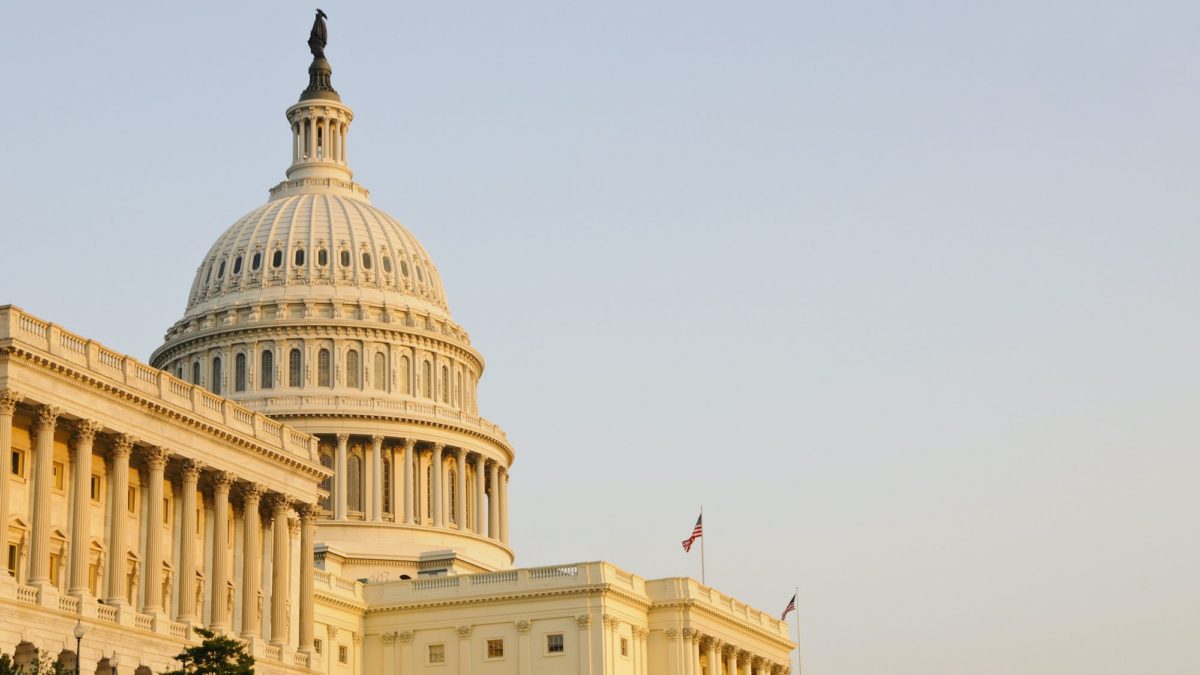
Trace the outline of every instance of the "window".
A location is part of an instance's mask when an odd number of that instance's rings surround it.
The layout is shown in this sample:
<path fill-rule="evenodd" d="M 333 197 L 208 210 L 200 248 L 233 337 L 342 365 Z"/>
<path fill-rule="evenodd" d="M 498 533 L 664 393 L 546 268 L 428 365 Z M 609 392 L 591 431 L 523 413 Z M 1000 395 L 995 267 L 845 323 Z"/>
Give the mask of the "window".
<path fill-rule="evenodd" d="M 322 652 L 322 641 L 319 639 L 313 639 L 313 645 L 314 651 L 319 654 L 323 653 Z"/>
<path fill-rule="evenodd" d="M 134 602 L 134 591 L 137 581 L 137 575 L 134 571 L 129 571 L 126 576 L 126 599 L 128 603 L 133 604 Z"/>
<path fill-rule="evenodd" d="M 448 474 L 449 512 L 449 521 L 459 525 L 457 509 L 457 469 L 451 468 Z"/>
<path fill-rule="evenodd" d="M 273 252 L 272 261 L 272 268 L 280 268 L 283 263 L 283 254 L 282 250 L 277 250 Z"/>
<path fill-rule="evenodd" d="M 461 393 L 463 380 L 461 371 L 456 373 L 455 379 L 454 396 L 453 402 L 455 406 L 461 406 Z"/>
<path fill-rule="evenodd" d="M 344 664 L 348 662 L 348 647 L 345 645 L 338 645 L 338 663 Z"/>
<path fill-rule="evenodd" d="M 211 264 L 207 269 L 205 277 L 205 281 L 204 283 L 206 284 L 210 282 L 212 273 L 212 269 Z"/>
<path fill-rule="evenodd" d="M 217 277 L 219 279 L 223 278 L 225 270 L 225 265 L 226 265 L 225 261 L 221 261 L 220 265 L 219 265 Z"/>
<path fill-rule="evenodd" d="M 370 254 L 365 251 L 362 255 L 362 262 L 364 269 L 370 270 L 372 267 L 372 260 Z"/>
<path fill-rule="evenodd" d="M 441 371 L 440 387 L 443 403 L 449 403 L 450 399 L 449 388 L 449 380 L 448 369 L 446 366 L 442 366 Z"/>
<path fill-rule="evenodd" d="M 215 394 L 221 394 L 221 380 L 222 382 L 221 359 L 218 357 L 214 357 L 211 365 L 212 375 L 210 386 L 211 391 Z"/>
<path fill-rule="evenodd" d="M 431 464 L 427 469 L 425 481 L 426 489 L 425 493 L 426 497 L 425 510 L 425 514 L 427 518 L 432 518 L 432 472 L 433 468 Z"/>
<path fill-rule="evenodd" d="M 322 248 L 318 250 L 317 257 L 317 264 L 322 267 L 327 266 L 328 262 L 328 252 L 326 248 Z"/>
<path fill-rule="evenodd" d="M 193 363 L 192 372 L 192 384 L 200 385 L 200 365 L 198 361 Z"/>
<path fill-rule="evenodd" d="M 382 391 L 387 389 L 387 380 L 386 357 L 383 352 L 376 352 L 374 355 L 374 389 Z"/>
<path fill-rule="evenodd" d="M 12 474 L 23 477 L 24 473 L 25 453 L 23 450 L 14 449 L 11 453 L 10 470 Z"/>
<path fill-rule="evenodd" d="M 352 349 L 347 352 L 346 363 L 347 376 L 346 378 L 348 387 L 356 388 L 360 388 L 360 376 L 361 370 L 359 364 L 359 355 L 357 351 Z"/>
<path fill-rule="evenodd" d="M 163 524 L 170 524 L 170 507 L 171 503 L 169 498 L 165 497 L 162 500 L 162 520 Z"/>
<path fill-rule="evenodd" d="M 256 271 L 260 269 L 262 260 L 262 256 L 261 252 L 255 252 L 252 258 L 251 269 L 252 271 Z"/>
<path fill-rule="evenodd" d="M 487 652 L 485 658 L 492 659 L 504 658 L 504 643 L 503 639 L 488 639 L 486 645 Z"/>
<path fill-rule="evenodd" d="M 62 490 L 64 486 L 65 472 L 64 464 L 60 462 L 54 462 L 52 467 L 53 485 L 54 489 L 58 490 Z"/>
<path fill-rule="evenodd" d="M 408 356 L 401 356 L 399 364 L 398 380 L 400 384 L 401 393 L 407 394 L 411 394 L 409 367 L 410 362 Z"/>
<path fill-rule="evenodd" d="M 560 633 L 555 634 L 546 634 L 546 652 L 549 654 L 557 654 L 564 653 L 564 636 Z"/>
<path fill-rule="evenodd" d="M 129 513 L 137 513 L 137 488 L 134 486 L 129 486 L 127 492 L 127 509 Z"/>
<path fill-rule="evenodd" d="M 339 262 L 342 267 L 348 268 L 351 263 L 351 256 L 349 250 L 341 250 L 339 257 Z"/>
<path fill-rule="evenodd" d="M 58 585 L 59 573 L 58 571 L 60 559 L 60 555 L 56 553 L 49 553 L 49 569 L 50 583 L 53 587 Z"/>
<path fill-rule="evenodd" d="M 102 498 L 102 479 L 100 475 L 92 474 L 90 481 L 90 499 L 95 502 L 100 502 Z"/>
<path fill-rule="evenodd" d="M 294 266 L 303 266 L 305 261 L 305 252 L 303 248 L 298 248 L 294 254 Z"/>
<path fill-rule="evenodd" d="M 628 648 L 629 646 L 628 639 L 624 637 L 620 637 L 620 650 L 621 656 L 628 656 Z"/>
<path fill-rule="evenodd" d="M 301 351 L 295 348 L 290 351 L 289 358 L 289 386 L 294 387 L 298 387 L 302 386 Z"/>
<path fill-rule="evenodd" d="M 328 387 L 331 386 L 331 375 L 330 352 L 328 349 L 321 349 L 318 353 L 318 386 Z"/>
<path fill-rule="evenodd" d="M 428 361 L 423 361 L 423 393 L 426 398 L 433 398 L 432 387 L 432 364 Z"/>
<path fill-rule="evenodd" d="M 428 664 L 441 664 L 445 663 L 445 646 L 441 643 L 428 645 Z"/>
<path fill-rule="evenodd" d="M 363 511 L 363 506 L 362 491 L 361 487 L 362 483 L 362 461 L 357 454 L 351 454 L 347 461 L 347 505 L 350 510 L 357 511 Z"/>
<path fill-rule="evenodd" d="M 19 558 L 18 548 L 16 544 L 7 544 L 7 554 L 6 563 L 7 569 L 10 575 L 15 578 L 17 577 L 17 569 Z"/>
<path fill-rule="evenodd" d="M 269 389 L 273 388 L 274 376 L 273 351 L 263 351 L 261 357 L 260 388 L 265 389 Z"/>
<path fill-rule="evenodd" d="M 403 260 L 400 261 L 401 272 L 405 277 L 409 276 L 409 272 L 407 263 Z"/>
<path fill-rule="evenodd" d="M 419 281 L 424 282 L 423 274 L 422 269 L 418 264 L 416 267 L 416 271 L 417 277 Z"/>
<path fill-rule="evenodd" d="M 96 562 L 90 562 L 88 568 L 88 586 L 89 592 L 96 596 L 97 593 L 97 585 L 98 567 Z"/>
<path fill-rule="evenodd" d="M 242 261 L 242 256 L 238 255 L 235 259 L 232 273 L 235 275 L 241 273 Z"/>
<path fill-rule="evenodd" d="M 384 272 L 390 274 L 393 270 L 390 257 L 385 255 L 382 258 L 382 264 Z"/>
<path fill-rule="evenodd" d="M 381 487 L 381 507 L 383 512 L 387 513 L 392 511 L 391 500 L 391 462 L 388 451 L 384 450 L 383 456 L 381 462 L 382 466 Z"/>
<path fill-rule="evenodd" d="M 246 368 L 246 357 L 244 353 L 240 353 L 235 356 L 235 391 L 241 392 L 246 390 L 247 371 Z"/>

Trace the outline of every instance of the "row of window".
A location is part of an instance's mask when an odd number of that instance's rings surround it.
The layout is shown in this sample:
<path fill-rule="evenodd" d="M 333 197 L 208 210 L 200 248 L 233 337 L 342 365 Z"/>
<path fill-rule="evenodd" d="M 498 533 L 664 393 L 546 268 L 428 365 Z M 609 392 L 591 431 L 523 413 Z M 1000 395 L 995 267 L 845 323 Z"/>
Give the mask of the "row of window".
<path fill-rule="evenodd" d="M 433 643 L 426 646 L 427 665 L 446 664 L 446 643 Z M 487 639 L 485 645 L 485 660 L 491 660 L 503 659 L 505 655 L 505 640 L 501 638 Z M 545 655 L 556 655 L 565 653 L 564 635 L 560 633 L 545 634 Z M 628 646 L 626 638 L 622 638 L 622 655 L 627 655 Z"/>
<path fill-rule="evenodd" d="M 222 259 L 214 263 L 210 262 L 204 276 L 204 284 L 208 286 L 213 280 L 214 272 L 217 281 L 223 280 L 226 276 L 228 259 Z M 250 258 L 249 267 L 250 272 L 261 271 L 264 261 L 263 251 L 255 251 Z M 285 258 L 283 249 L 276 249 L 271 253 L 270 264 L 271 269 L 279 269 L 283 267 Z M 353 258 L 351 251 L 345 249 L 338 251 L 338 267 L 347 269 L 351 267 Z M 304 267 L 307 257 L 305 248 L 299 247 L 293 251 L 292 257 L 293 267 Z M 329 267 L 329 250 L 323 247 L 317 250 L 316 261 L 317 267 Z M 244 255 L 239 253 L 233 259 L 230 276 L 242 274 Z M 361 265 L 364 270 L 372 270 L 374 266 L 374 258 L 369 251 L 363 251 L 360 257 Z M 384 273 L 392 274 L 394 269 L 391 256 L 383 254 L 378 257 Z M 422 266 L 414 264 L 412 268 L 418 282 L 424 284 L 426 279 Z M 410 268 L 407 261 L 401 258 L 399 262 L 400 274 L 405 277 L 410 277 Z"/>

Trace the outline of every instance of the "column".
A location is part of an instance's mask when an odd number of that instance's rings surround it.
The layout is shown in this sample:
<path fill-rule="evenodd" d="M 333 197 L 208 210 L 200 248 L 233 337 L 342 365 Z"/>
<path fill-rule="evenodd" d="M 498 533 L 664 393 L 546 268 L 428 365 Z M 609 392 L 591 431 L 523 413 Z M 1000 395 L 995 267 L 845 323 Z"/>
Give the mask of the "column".
<path fill-rule="evenodd" d="M 49 552 L 50 520 L 53 455 L 53 438 L 57 419 L 61 413 L 61 409 L 53 406 L 42 406 L 37 409 L 32 430 L 35 436 L 35 462 L 33 468 L 33 506 L 28 583 L 34 586 L 48 586 L 50 578 L 49 563 Z"/>
<path fill-rule="evenodd" d="M 10 484 L 8 463 L 12 450 L 12 423 L 17 403 L 22 399 L 21 395 L 12 390 L 0 390 L 0 463 L 0 488 L 0 543 L 6 542 L 8 517 Z M 6 565 L 0 568 L 0 576 L 6 579 L 10 578 Z"/>
<path fill-rule="evenodd" d="M 619 662 L 619 631 L 620 621 L 616 617 L 609 615 L 603 617 L 605 642 L 607 643 L 607 653 L 605 659 L 609 665 L 604 669 L 609 672 L 615 672 L 616 667 Z"/>
<path fill-rule="evenodd" d="M 212 557 L 209 567 L 211 580 L 210 617 L 209 628 L 217 632 L 227 631 L 230 627 L 231 602 L 228 594 L 230 542 L 228 536 L 229 504 L 230 489 L 236 478 L 235 474 L 228 472 L 218 472 L 213 476 L 211 483 L 213 507 Z"/>
<path fill-rule="evenodd" d="M 738 661 L 742 672 L 735 675 L 752 675 L 752 664 L 751 657 L 748 651 L 744 650 L 740 650 L 738 656 Z"/>
<path fill-rule="evenodd" d="M 414 669 L 412 647 L 414 635 L 412 631 L 402 631 L 397 636 L 400 643 L 399 666 L 398 675 L 411 675 Z"/>
<path fill-rule="evenodd" d="M 375 435 L 372 439 L 370 454 L 371 474 L 372 478 L 369 498 L 370 520 L 381 523 L 383 506 L 382 491 L 382 448 L 383 436 Z"/>
<path fill-rule="evenodd" d="M 591 616 L 585 614 L 576 617 L 578 632 L 579 667 L 578 672 L 582 675 L 588 675 L 592 672 L 591 663 L 591 643 L 590 636 Z"/>
<path fill-rule="evenodd" d="M 89 533 L 87 511 L 90 500 L 90 481 L 92 473 L 92 452 L 94 439 L 101 427 L 99 423 L 88 420 L 80 420 L 75 424 L 72 438 L 73 470 L 72 479 L 69 582 L 68 593 L 78 597 L 83 596 L 88 590 L 88 555 Z M 7 523 L 0 520 L 0 528 L 6 528 Z M 7 475 L 4 475 L 3 482 L 7 483 Z"/>
<path fill-rule="evenodd" d="M 731 645 L 726 645 L 724 654 L 725 658 L 725 672 L 729 675 L 736 675 L 738 668 L 738 663 L 737 650 Z"/>
<path fill-rule="evenodd" d="M 290 585 L 289 573 L 290 569 L 289 553 L 290 545 L 288 517 L 291 502 L 283 494 L 272 494 L 269 503 L 272 513 L 273 548 L 271 622 L 271 644 L 279 646 L 286 645 L 289 635 L 288 612 Z"/>
<path fill-rule="evenodd" d="M 335 491 L 334 520 L 345 520 L 347 509 L 347 447 L 349 434 L 337 434 L 337 445 L 335 467 Z"/>
<path fill-rule="evenodd" d="M 316 138 L 317 132 L 315 120 L 310 113 L 307 117 L 306 121 L 308 129 L 308 133 L 306 141 L 307 151 L 307 156 L 309 161 L 316 161 Z"/>
<path fill-rule="evenodd" d="M 248 639 L 261 636 L 261 610 L 260 606 L 262 571 L 261 521 L 259 510 L 260 503 L 264 490 L 263 486 L 255 483 L 248 483 L 241 486 L 241 492 L 243 500 L 243 532 L 242 601 L 241 638 Z"/>
<path fill-rule="evenodd" d="M 314 504 L 296 504 L 295 508 L 299 516 L 301 528 L 300 532 L 299 599 L 299 613 L 298 649 L 302 652 L 311 652 L 313 647 L 314 617 L 314 582 L 314 523 L 318 510 Z M 335 649 L 332 643 L 328 648 Z"/>
<path fill-rule="evenodd" d="M 700 651 L 702 647 L 702 637 L 700 633 L 693 630 L 690 645 L 691 672 L 695 675 L 702 675 L 702 665 L 700 659 Z"/>
<path fill-rule="evenodd" d="M 201 468 L 199 463 L 191 459 L 185 459 L 180 466 L 180 512 L 177 519 L 180 535 L 180 544 L 176 585 L 179 589 L 179 600 L 177 621 L 185 623 L 197 623 L 195 586 L 196 570 L 196 495 Z"/>
<path fill-rule="evenodd" d="M 110 464 L 109 475 L 109 525 L 108 554 L 106 578 L 107 582 L 106 604 L 125 604 L 126 596 L 124 587 L 126 574 L 126 537 L 125 533 L 127 504 L 129 461 L 133 445 L 133 438 L 127 434 L 120 434 L 115 438 L 109 453 Z"/>
<path fill-rule="evenodd" d="M 475 512 L 474 531 L 481 536 L 485 534 L 485 491 L 486 477 L 484 468 L 485 464 L 485 460 L 482 454 L 476 453 L 474 457 L 475 493 Z"/>
<path fill-rule="evenodd" d="M 685 675 L 696 675 L 694 671 L 694 661 L 693 652 L 695 651 L 694 636 L 692 629 L 686 627 L 681 630 L 681 639 L 680 652 L 682 659 L 682 664 L 681 672 Z"/>
<path fill-rule="evenodd" d="M 405 524 L 413 524 L 415 520 L 415 500 L 413 495 L 415 450 L 415 439 L 405 439 L 403 448 L 404 476 L 404 487 L 403 516 Z"/>
<path fill-rule="evenodd" d="M 458 625 L 457 632 L 459 638 L 458 647 L 459 645 L 458 662 L 459 666 L 455 675 L 470 675 L 471 669 L 471 650 L 470 652 L 471 640 L 472 626 L 468 625 Z"/>
<path fill-rule="evenodd" d="M 488 537 L 495 539 L 499 537 L 499 492 L 498 485 L 499 481 L 498 476 L 498 462 L 494 461 L 488 461 L 489 475 L 489 497 L 488 502 L 489 508 L 488 531 Z"/>
<path fill-rule="evenodd" d="M 509 540 L 508 535 L 508 492 L 507 490 L 509 475 L 506 467 L 504 471 L 499 477 L 499 491 L 500 497 L 499 501 L 500 507 L 499 530 L 500 539 L 506 546 Z"/>
<path fill-rule="evenodd" d="M 147 513 L 144 530 L 145 552 L 143 571 L 143 605 L 141 611 L 145 613 L 158 613 L 163 611 L 162 582 L 162 547 L 164 483 L 164 471 L 169 453 L 166 449 L 159 447 L 148 447 L 144 455 L 146 482 Z"/>
<path fill-rule="evenodd" d="M 717 675 L 722 671 L 719 662 L 722 645 L 720 641 L 709 638 L 707 646 L 707 658 L 708 672 L 713 675 Z"/>
<path fill-rule="evenodd" d="M 392 523 L 398 523 L 403 522 L 404 512 L 403 499 L 407 498 L 407 494 L 403 492 L 404 457 L 403 450 L 397 449 L 394 445 L 387 451 L 391 453 L 391 507 Z"/>
<path fill-rule="evenodd" d="M 519 675 L 532 675 L 532 667 L 533 653 L 531 643 L 531 620 L 520 620 L 516 622 L 516 626 L 518 633 L 518 648 L 517 655 Z"/>
<path fill-rule="evenodd" d="M 456 473 L 455 506 L 455 513 L 457 517 L 457 528 L 461 531 L 466 530 L 467 517 L 466 510 L 466 497 L 465 493 L 466 487 L 466 450 L 463 448 L 458 448 L 456 457 L 457 461 Z"/>
<path fill-rule="evenodd" d="M 442 460 L 442 454 L 445 446 L 441 443 L 435 443 L 432 450 L 431 477 L 431 499 L 433 523 L 436 527 L 444 527 L 442 501 L 442 490 L 444 466 Z"/>

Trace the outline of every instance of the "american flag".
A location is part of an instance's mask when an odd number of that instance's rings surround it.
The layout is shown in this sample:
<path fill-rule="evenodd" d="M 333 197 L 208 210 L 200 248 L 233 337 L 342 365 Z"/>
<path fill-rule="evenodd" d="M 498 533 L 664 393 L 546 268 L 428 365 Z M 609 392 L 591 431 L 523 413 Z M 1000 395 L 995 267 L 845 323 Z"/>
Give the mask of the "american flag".
<path fill-rule="evenodd" d="M 696 539 L 697 539 L 703 536 L 702 520 L 702 513 L 698 518 L 691 534 L 689 538 L 683 540 L 682 545 L 685 552 L 689 552 Z"/>
<path fill-rule="evenodd" d="M 781 620 L 785 620 L 788 614 L 796 609 L 796 595 L 793 595 L 792 599 L 789 602 L 785 609 L 781 615 Z"/>

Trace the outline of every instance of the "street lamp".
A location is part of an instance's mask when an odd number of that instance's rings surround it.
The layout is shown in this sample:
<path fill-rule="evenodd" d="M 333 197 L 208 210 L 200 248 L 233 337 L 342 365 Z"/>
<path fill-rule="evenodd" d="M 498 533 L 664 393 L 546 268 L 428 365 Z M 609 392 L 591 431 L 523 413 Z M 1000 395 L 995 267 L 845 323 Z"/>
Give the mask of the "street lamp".
<path fill-rule="evenodd" d="M 73 632 L 75 638 L 77 642 L 76 657 L 76 664 L 75 675 L 80 675 L 81 662 L 80 647 L 81 641 L 84 634 L 84 628 L 81 621 L 78 620 Z"/>

